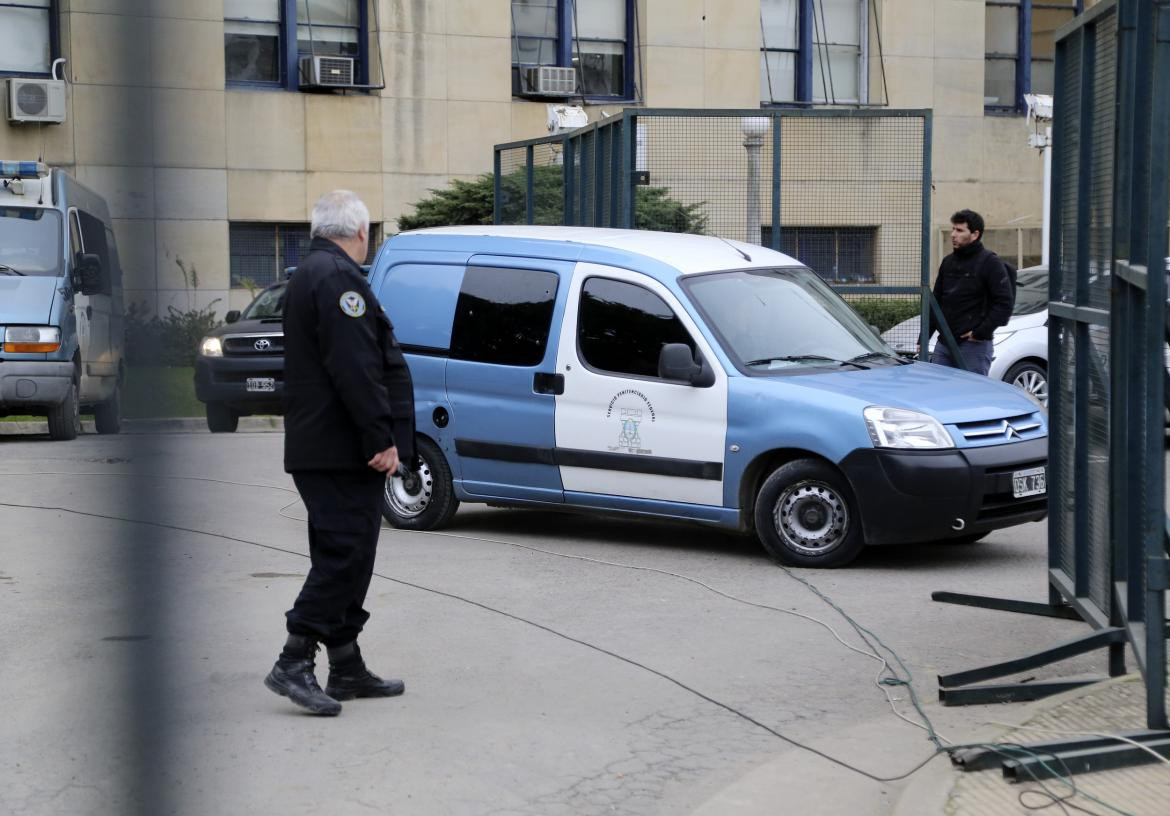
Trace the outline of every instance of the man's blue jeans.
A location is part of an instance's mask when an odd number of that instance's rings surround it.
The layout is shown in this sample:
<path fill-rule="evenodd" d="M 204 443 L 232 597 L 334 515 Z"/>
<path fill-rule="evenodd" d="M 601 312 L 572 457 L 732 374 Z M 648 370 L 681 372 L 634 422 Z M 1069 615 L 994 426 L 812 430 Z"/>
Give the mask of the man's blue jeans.
<path fill-rule="evenodd" d="M 974 373 L 987 375 L 993 358 L 994 345 L 992 341 L 966 340 L 958 340 L 959 351 L 966 369 Z M 931 355 L 930 362 L 951 367 L 959 367 L 953 360 L 945 343 L 939 338 Z"/>

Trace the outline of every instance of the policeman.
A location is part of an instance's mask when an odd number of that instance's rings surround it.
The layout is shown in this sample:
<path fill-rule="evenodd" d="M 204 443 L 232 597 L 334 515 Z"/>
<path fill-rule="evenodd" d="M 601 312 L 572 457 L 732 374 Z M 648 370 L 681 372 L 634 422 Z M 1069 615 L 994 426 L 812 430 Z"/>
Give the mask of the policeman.
<path fill-rule="evenodd" d="M 405 690 L 402 680 L 384 680 L 367 670 L 356 641 L 370 614 L 362 608 L 372 574 L 381 520 L 380 511 L 386 475 L 414 459 L 413 394 L 411 378 L 389 320 L 377 302 L 358 265 L 368 252 L 369 211 L 353 192 L 339 190 L 323 195 L 312 208 L 310 250 L 287 285 L 284 310 L 285 372 L 285 464 L 308 511 L 308 532 L 311 568 L 293 608 L 286 613 L 288 640 L 264 685 L 314 714 L 332 716 L 340 713 L 342 699 L 397 696 Z M 331 670 L 325 692 L 315 677 L 315 657 L 320 642 L 326 646 Z"/>

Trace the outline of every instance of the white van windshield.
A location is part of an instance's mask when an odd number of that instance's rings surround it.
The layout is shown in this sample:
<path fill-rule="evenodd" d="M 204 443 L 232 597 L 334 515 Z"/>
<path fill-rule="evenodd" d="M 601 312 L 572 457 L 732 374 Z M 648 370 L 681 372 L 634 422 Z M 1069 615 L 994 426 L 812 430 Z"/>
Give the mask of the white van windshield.
<path fill-rule="evenodd" d="M 838 367 L 848 365 L 859 367 L 898 362 L 894 353 L 852 309 L 813 272 L 805 268 L 739 270 L 684 278 L 683 285 L 738 366 L 752 373 L 761 373 L 805 367 Z"/>
<path fill-rule="evenodd" d="M 0 207 L 0 276 L 46 276 L 55 277 L 62 274 L 62 218 L 58 211 L 42 208 Z"/>

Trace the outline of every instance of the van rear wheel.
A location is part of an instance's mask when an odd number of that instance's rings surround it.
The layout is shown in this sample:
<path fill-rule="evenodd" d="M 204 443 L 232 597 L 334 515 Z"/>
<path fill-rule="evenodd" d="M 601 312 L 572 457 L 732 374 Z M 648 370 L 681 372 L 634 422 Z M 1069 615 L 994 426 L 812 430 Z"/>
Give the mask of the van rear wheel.
<path fill-rule="evenodd" d="M 421 484 L 417 494 L 409 493 L 401 475 L 391 473 L 386 479 L 383 498 L 383 516 L 394 528 L 409 530 L 429 530 L 442 528 L 448 524 L 458 508 L 459 503 L 454 494 L 452 476 L 449 464 L 439 447 L 429 439 L 419 436 L 416 440 L 417 453 L 421 462 L 420 476 Z"/>
<path fill-rule="evenodd" d="M 107 401 L 97 404 L 94 408 L 95 427 L 98 434 L 116 434 L 120 432 L 120 422 L 121 382 L 116 385 L 113 396 Z"/>
<path fill-rule="evenodd" d="M 858 514 L 850 486 L 835 468 L 819 460 L 801 459 L 782 465 L 767 478 L 759 491 L 754 514 L 757 533 L 766 551 L 779 562 L 789 566 L 823 568 L 843 566 L 856 558 L 865 544 Z"/>

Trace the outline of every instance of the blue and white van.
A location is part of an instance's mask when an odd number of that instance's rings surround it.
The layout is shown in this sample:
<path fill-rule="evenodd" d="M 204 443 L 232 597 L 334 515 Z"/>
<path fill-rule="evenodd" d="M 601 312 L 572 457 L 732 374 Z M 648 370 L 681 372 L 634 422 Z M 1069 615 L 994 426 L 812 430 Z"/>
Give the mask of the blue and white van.
<path fill-rule="evenodd" d="M 120 395 L 124 374 L 124 320 L 121 270 L 107 203 L 64 171 L 31 161 L 0 161 L 0 416 L 28 414 L 47 416 L 50 437 L 60 440 L 74 439 L 80 431 L 80 412 L 92 410 L 98 433 L 117 433 L 120 427 Z"/>
<path fill-rule="evenodd" d="M 431 529 L 449 522 L 459 501 L 524 506 L 556 506 L 689 520 L 756 534 L 770 554 L 785 564 L 830 567 L 849 563 L 864 545 L 979 538 L 993 530 L 1046 516 L 1047 421 L 1043 409 L 1016 388 L 971 373 L 900 359 L 820 277 L 790 257 L 760 247 L 711 237 L 640 231 L 558 227 L 451 227 L 400 234 L 381 247 L 369 279 L 407 356 L 415 383 L 422 491 L 397 476 L 388 480 L 383 513 L 396 528 Z"/>

